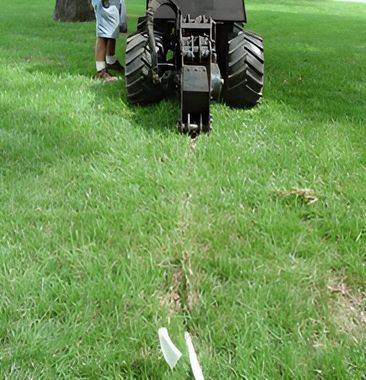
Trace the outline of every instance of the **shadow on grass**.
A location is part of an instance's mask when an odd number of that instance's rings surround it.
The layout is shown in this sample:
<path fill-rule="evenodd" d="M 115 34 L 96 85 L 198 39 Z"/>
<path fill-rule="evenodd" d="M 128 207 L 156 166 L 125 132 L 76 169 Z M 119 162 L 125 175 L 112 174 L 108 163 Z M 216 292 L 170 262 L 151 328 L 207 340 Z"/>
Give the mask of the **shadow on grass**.
<path fill-rule="evenodd" d="M 11 109 L 3 113 L 0 106 L 0 111 L 2 114 L 2 126 L 0 132 L 3 136 L 0 151 L 0 160 L 1 166 L 0 173 L 7 173 L 12 176 L 31 174 L 41 174 L 44 170 L 57 165 L 66 160 L 85 160 L 89 158 L 93 158 L 104 151 L 103 143 L 97 135 L 90 133 L 90 126 L 86 125 L 81 125 L 73 120 L 69 120 L 56 113 L 41 113 L 31 110 Z"/>
<path fill-rule="evenodd" d="M 164 100 L 158 104 L 147 106 L 132 106 L 131 108 L 133 112 L 132 117 L 130 120 L 135 127 L 143 129 L 147 131 L 155 131 L 167 133 L 177 133 L 176 125 L 178 120 L 179 112 L 178 103 L 172 100 Z"/>
<path fill-rule="evenodd" d="M 171 99 L 166 99 L 158 103 L 149 105 L 132 105 L 128 102 L 124 79 L 122 77 L 120 81 L 113 83 L 104 83 L 96 81 L 90 87 L 95 94 L 95 108 L 102 107 L 106 113 L 115 115 L 127 119 L 134 128 L 142 129 L 146 131 L 151 131 L 169 133 L 175 133 L 177 121 L 179 117 L 179 108 L 178 101 Z"/>
<path fill-rule="evenodd" d="M 82 68 L 73 66 L 68 64 L 64 65 L 59 62 L 53 64 L 49 63 L 40 63 L 31 63 L 24 69 L 30 74 L 35 74 L 39 73 L 44 74 L 56 76 L 73 75 L 88 78 L 92 78 L 96 74 L 92 70 L 88 69 L 84 70 Z"/>
<path fill-rule="evenodd" d="M 366 58 L 364 40 L 362 36 L 362 26 L 359 19 L 344 16 L 328 15 L 311 15 L 298 14 L 292 15 L 291 19 L 286 17 L 281 12 L 257 11 L 258 18 L 262 20 L 265 40 L 266 68 L 265 99 L 287 105 L 302 117 L 321 122 L 347 122 L 366 123 L 366 100 L 364 95 L 366 87 Z M 289 30 L 294 29 L 294 34 L 283 35 L 282 30 Z M 276 25 L 267 24 L 268 20 L 275 20 Z"/>

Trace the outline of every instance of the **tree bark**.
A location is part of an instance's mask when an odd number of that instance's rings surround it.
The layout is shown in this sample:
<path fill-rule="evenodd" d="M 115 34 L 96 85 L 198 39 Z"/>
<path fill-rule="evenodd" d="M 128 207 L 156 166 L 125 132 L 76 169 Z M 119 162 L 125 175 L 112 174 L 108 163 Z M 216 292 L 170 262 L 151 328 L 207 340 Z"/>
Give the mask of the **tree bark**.
<path fill-rule="evenodd" d="M 94 17 L 94 12 L 90 0 L 56 0 L 56 4 L 54 14 L 54 20 L 66 22 L 68 21 L 73 22 L 77 21 L 81 22 L 94 20 L 95 16 Z"/>

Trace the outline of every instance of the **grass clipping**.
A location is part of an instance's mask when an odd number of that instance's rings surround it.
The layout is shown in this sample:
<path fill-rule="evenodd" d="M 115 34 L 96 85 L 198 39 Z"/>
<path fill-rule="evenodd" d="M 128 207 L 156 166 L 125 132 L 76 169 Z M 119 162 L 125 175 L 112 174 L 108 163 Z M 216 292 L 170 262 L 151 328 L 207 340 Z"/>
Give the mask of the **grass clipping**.
<path fill-rule="evenodd" d="M 332 296 L 330 306 L 334 321 L 340 329 L 350 335 L 355 342 L 358 342 L 361 337 L 366 338 L 366 323 L 365 300 L 366 294 L 359 291 L 352 291 L 346 284 L 345 279 L 338 279 L 340 280 L 332 279 L 327 286 L 327 290 Z"/>
<path fill-rule="evenodd" d="M 296 188 L 294 188 L 289 190 L 285 190 L 273 189 L 272 191 L 275 196 L 282 198 L 294 198 L 303 200 L 306 204 L 312 204 L 316 203 L 319 199 L 320 198 L 318 194 L 315 190 L 307 188 L 302 189 Z"/>

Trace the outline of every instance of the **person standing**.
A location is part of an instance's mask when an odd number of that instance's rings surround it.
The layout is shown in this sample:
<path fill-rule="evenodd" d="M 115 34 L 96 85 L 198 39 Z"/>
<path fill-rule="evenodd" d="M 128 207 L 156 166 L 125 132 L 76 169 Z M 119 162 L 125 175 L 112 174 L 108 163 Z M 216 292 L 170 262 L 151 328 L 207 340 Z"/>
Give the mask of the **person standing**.
<path fill-rule="evenodd" d="M 96 20 L 96 45 L 95 49 L 96 63 L 96 74 L 94 78 L 109 82 L 117 80 L 119 79 L 115 76 L 111 75 L 110 70 L 124 75 L 124 67 L 121 65 L 116 56 L 116 41 L 120 32 L 127 32 L 127 24 L 126 9 L 124 0 L 92 0 L 92 4 L 94 9 Z"/>

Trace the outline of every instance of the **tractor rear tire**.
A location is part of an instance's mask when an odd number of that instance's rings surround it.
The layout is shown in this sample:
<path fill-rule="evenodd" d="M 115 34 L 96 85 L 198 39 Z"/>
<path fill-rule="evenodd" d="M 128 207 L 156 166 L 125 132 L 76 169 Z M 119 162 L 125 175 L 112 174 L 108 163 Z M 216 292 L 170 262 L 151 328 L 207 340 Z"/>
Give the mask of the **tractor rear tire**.
<path fill-rule="evenodd" d="M 126 55 L 126 65 L 125 78 L 128 101 L 132 104 L 136 104 L 145 105 L 159 102 L 163 97 L 163 92 L 161 86 L 158 84 L 154 84 L 151 75 L 151 69 L 152 63 L 150 50 L 147 33 L 143 32 L 138 32 L 129 36 L 127 40 Z M 163 53 L 162 37 L 160 33 L 155 33 L 155 37 L 157 49 L 158 57 L 161 57 Z"/>
<path fill-rule="evenodd" d="M 264 78 L 264 57 L 263 40 L 259 35 L 249 32 L 240 32 L 228 42 L 227 69 L 227 76 L 225 80 L 224 91 L 223 97 L 226 104 L 232 107 L 243 108 L 250 108 L 259 103 L 262 97 Z"/>

